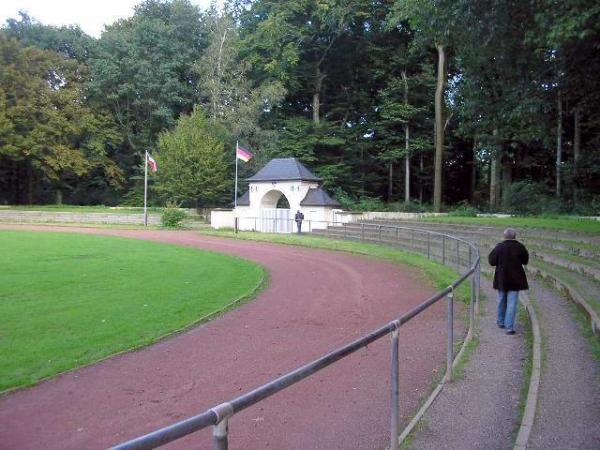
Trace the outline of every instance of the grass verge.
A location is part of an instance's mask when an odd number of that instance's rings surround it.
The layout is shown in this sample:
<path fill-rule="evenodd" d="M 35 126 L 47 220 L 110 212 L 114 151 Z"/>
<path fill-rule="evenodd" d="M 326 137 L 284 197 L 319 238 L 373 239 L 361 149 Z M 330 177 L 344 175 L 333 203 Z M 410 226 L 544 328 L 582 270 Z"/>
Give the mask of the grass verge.
<path fill-rule="evenodd" d="M 519 303 L 517 318 L 517 321 L 523 325 L 523 329 L 525 350 L 525 357 L 522 363 L 523 371 L 523 375 L 519 401 L 518 406 L 519 425 L 522 422 L 530 385 L 533 362 L 533 334 L 531 322 L 527 312 L 521 303 Z M 528 294 L 531 307 L 534 308 L 534 297 L 530 290 Z M 516 428 L 514 437 L 516 438 L 518 427 Z"/>
<path fill-rule="evenodd" d="M 560 231 L 570 231 L 589 234 L 600 234 L 600 221 L 586 219 L 561 216 L 556 218 L 536 217 L 509 217 L 505 218 L 499 217 L 470 217 L 443 216 L 439 217 L 423 217 L 418 220 L 428 222 L 450 223 L 480 225 L 490 225 L 502 227 L 537 228 Z"/>
<path fill-rule="evenodd" d="M 212 317 L 237 302 L 252 296 L 265 284 L 265 270 L 257 264 L 237 258 L 185 247 L 131 239 L 73 234 L 18 231 L 0 231 L 0 272 L 3 276 L 0 290 L 0 392 L 34 384 L 45 378 L 98 361 L 108 356 L 150 344 L 170 334 Z"/>
<path fill-rule="evenodd" d="M 576 274 L 568 269 L 559 268 L 552 264 L 538 260 L 537 259 L 533 265 L 559 280 L 563 280 L 570 285 L 586 300 L 590 307 L 600 314 L 600 300 L 596 297 L 600 284 L 587 276 L 583 283 L 578 280 L 578 277 L 585 277 L 585 275 Z"/>
<path fill-rule="evenodd" d="M 600 341 L 594 333 L 592 332 L 588 316 L 583 313 L 578 307 L 577 305 L 572 302 L 569 302 L 569 307 L 573 316 L 577 323 L 580 330 L 581 335 L 586 339 L 589 345 L 590 351 L 592 355 L 598 364 L 600 364 Z M 598 380 L 600 383 L 600 375 Z"/>

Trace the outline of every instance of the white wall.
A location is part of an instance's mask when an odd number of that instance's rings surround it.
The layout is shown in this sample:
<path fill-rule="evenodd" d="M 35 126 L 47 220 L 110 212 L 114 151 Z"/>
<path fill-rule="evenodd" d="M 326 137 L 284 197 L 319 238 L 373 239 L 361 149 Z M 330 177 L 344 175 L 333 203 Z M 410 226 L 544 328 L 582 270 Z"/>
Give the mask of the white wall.
<path fill-rule="evenodd" d="M 300 203 L 304 198 L 310 188 L 318 188 L 319 184 L 316 182 L 285 181 L 283 182 L 273 182 L 251 183 L 249 187 L 250 193 L 250 207 L 258 218 L 259 214 L 259 208 L 275 208 L 281 193 L 286 197 L 289 203 L 292 216 L 298 210 L 302 210 Z"/>
<path fill-rule="evenodd" d="M 365 212 L 362 216 L 362 220 L 374 220 L 397 219 L 418 219 L 424 217 L 442 216 L 446 216 L 448 213 L 418 213 L 396 212 Z"/>
<path fill-rule="evenodd" d="M 234 220 L 235 214 L 234 210 L 212 210 L 211 212 L 210 219 L 211 227 L 215 229 L 226 228 L 234 228 Z"/>

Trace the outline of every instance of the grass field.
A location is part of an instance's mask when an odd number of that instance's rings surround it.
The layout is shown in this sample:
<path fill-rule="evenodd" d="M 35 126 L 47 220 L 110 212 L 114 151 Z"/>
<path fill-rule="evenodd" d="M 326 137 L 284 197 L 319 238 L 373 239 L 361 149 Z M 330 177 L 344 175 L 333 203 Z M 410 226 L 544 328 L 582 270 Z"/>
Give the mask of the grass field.
<path fill-rule="evenodd" d="M 0 287 L 0 391 L 30 385 L 58 373 L 97 361 L 112 354 L 149 344 L 168 334 L 186 327 L 240 299 L 253 295 L 266 278 L 263 268 L 245 260 L 194 249 L 143 241 L 72 234 L 11 231 L 0 231 L 0 272 L 3 278 Z"/>
<path fill-rule="evenodd" d="M 536 228 L 560 231 L 569 231 L 590 234 L 600 234 L 600 221 L 560 216 L 556 218 L 538 217 L 510 217 L 506 218 L 488 217 L 470 217 L 448 216 L 441 216 L 439 217 L 423 217 L 420 221 L 479 225 L 489 225 L 493 226 L 506 227 L 510 226 L 524 228 Z"/>

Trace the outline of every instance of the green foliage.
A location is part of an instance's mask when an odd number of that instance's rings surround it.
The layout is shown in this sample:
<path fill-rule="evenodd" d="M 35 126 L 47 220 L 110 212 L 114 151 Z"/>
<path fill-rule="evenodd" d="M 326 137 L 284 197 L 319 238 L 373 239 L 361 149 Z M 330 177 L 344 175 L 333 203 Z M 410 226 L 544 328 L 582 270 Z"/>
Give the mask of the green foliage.
<path fill-rule="evenodd" d="M 391 208 L 392 211 L 415 213 L 432 212 L 432 206 L 428 204 L 423 204 L 417 201 L 411 201 L 407 203 L 405 202 L 398 202 L 393 204 Z"/>
<path fill-rule="evenodd" d="M 451 216 L 468 217 L 476 217 L 480 212 L 475 206 L 470 205 L 468 201 L 461 201 L 447 213 Z"/>
<path fill-rule="evenodd" d="M 560 202 L 548 192 L 543 184 L 526 181 L 514 183 L 509 186 L 503 200 L 503 210 L 511 214 L 526 215 L 536 215 L 552 213 L 557 214 L 560 212 Z"/>
<path fill-rule="evenodd" d="M 225 142 L 233 146 L 238 139 L 243 138 L 251 143 L 253 148 L 268 140 L 273 140 L 273 133 L 265 130 L 259 125 L 259 121 L 265 110 L 270 110 L 283 99 L 284 91 L 283 87 L 279 81 L 254 82 L 246 75 L 250 69 L 248 61 L 243 60 L 240 54 L 241 42 L 234 18 L 226 13 L 222 14 L 212 7 L 205 19 L 208 29 L 208 45 L 200 59 L 193 66 L 199 78 L 198 84 L 201 104 L 208 118 Z"/>
<path fill-rule="evenodd" d="M 24 167 L 28 169 L 29 187 L 28 197 L 32 198 L 34 185 L 38 180 L 51 184 L 58 194 L 58 201 L 63 189 L 69 189 L 83 178 L 97 175 L 113 187 L 118 187 L 124 180 L 122 171 L 111 157 L 121 141 L 112 117 L 105 110 L 90 108 L 85 101 L 84 85 L 89 79 L 88 71 L 74 60 L 63 57 L 53 52 L 30 47 L 24 48 L 15 40 L 0 32 L 0 156 L 13 165 L 15 172 Z"/>
<path fill-rule="evenodd" d="M 598 214 L 596 198 L 600 195 L 600 58 L 596 57 L 600 33 L 599 6 L 592 0 L 518 2 L 503 0 L 466 1 L 414 0 L 375 2 L 366 0 L 232 1 L 222 11 L 214 7 L 204 13 L 188 0 L 146 0 L 136 6 L 133 16 L 107 26 L 99 40 L 86 35 L 79 28 L 43 25 L 24 14 L 8 20 L 1 33 L 19 42 L 3 37 L 0 73 L 0 203 L 50 202 L 63 196 L 71 203 L 138 204 L 143 187 L 143 151 L 156 148 L 161 133 L 174 130 L 181 115 L 191 114 L 196 104 L 205 112 L 212 137 L 230 150 L 238 139 L 257 156 L 239 169 L 242 180 L 275 156 L 297 156 L 323 178 L 326 189 L 341 188 L 355 208 L 359 198 L 386 199 L 386 209 L 396 210 L 405 190 L 404 161 L 409 160 L 409 198 L 431 203 L 433 173 L 443 172 L 444 204 L 451 205 L 465 198 L 481 206 L 490 198 L 490 160 L 499 161 L 500 187 L 528 180 L 554 187 L 558 98 L 563 98 L 563 191 L 560 210 L 586 214 Z M 444 46 L 448 57 L 443 124 L 445 139 L 443 171 L 433 162 L 436 43 Z M 227 206 L 231 197 L 231 185 L 220 195 L 209 195 L 211 205 Z M 195 193 L 186 191 L 184 202 L 195 204 Z M 558 209 L 551 199 L 543 200 L 551 213 Z M 172 197 L 161 191 L 157 201 Z"/>
<path fill-rule="evenodd" d="M 161 214 L 161 222 L 162 226 L 170 228 L 176 228 L 181 227 L 183 222 L 187 215 L 184 210 L 180 209 L 180 205 L 174 202 L 167 202 Z"/>
<path fill-rule="evenodd" d="M 39 23 L 33 19 L 26 13 L 21 11 L 19 13 L 19 19 L 8 19 L 5 31 L 9 36 L 17 39 L 24 47 L 33 46 L 45 50 L 51 50 L 68 58 L 72 58 L 81 63 L 86 63 L 93 53 L 95 42 L 93 38 L 81 30 L 78 25 L 72 26 L 64 26 L 58 27 Z"/>
<path fill-rule="evenodd" d="M 0 235 L 0 270 L 4 279 L 0 286 L 0 312 L 3 336 L 0 340 L 0 391 L 30 385 L 62 372 L 93 363 L 108 356 L 150 344 L 167 335 L 203 320 L 234 302 L 252 295 L 260 286 L 265 274 L 260 266 L 245 260 L 195 249 L 137 240 L 76 234 L 2 231 Z M 160 283 L 151 281 L 160 277 Z"/>
<path fill-rule="evenodd" d="M 177 126 L 171 131 L 163 132 L 159 138 L 158 149 L 155 154 L 159 169 L 156 176 L 155 190 L 163 197 L 179 202 L 185 202 L 190 203 L 194 206 L 214 206 L 222 204 L 227 197 L 233 178 L 225 154 L 224 146 L 212 133 L 209 126 L 200 109 L 195 109 L 191 115 L 180 117 Z M 230 154 L 234 157 L 232 148 Z"/>

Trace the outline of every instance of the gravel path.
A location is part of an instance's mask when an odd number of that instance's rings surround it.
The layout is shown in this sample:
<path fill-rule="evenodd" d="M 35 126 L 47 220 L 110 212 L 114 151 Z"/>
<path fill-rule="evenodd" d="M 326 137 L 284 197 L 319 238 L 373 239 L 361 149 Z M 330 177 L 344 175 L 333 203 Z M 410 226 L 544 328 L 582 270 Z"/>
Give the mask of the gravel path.
<path fill-rule="evenodd" d="M 482 287 L 486 296 L 479 320 L 479 345 L 473 354 L 465 370 L 464 380 L 458 380 L 446 385 L 432 406 L 424 417 L 422 428 L 417 432 L 410 448 L 422 450 L 449 449 L 457 450 L 478 449 L 487 450 L 511 448 L 515 432 L 519 425 L 518 418 L 518 405 L 522 380 L 522 363 L 525 353 L 522 327 L 517 323 L 517 334 L 509 337 L 495 325 L 495 293 L 488 282 L 482 278 Z"/>
<path fill-rule="evenodd" d="M 194 232 L 186 232 L 28 227 L 29 229 L 114 235 L 173 243 L 241 256 L 264 265 L 272 276 L 269 287 L 254 300 L 217 319 L 144 349 L 111 358 L 94 365 L 58 376 L 31 388 L 0 396 L 0 449 L 100 449 L 167 425 L 234 397 L 347 343 L 409 310 L 435 291 L 418 271 L 377 260 L 340 253 L 264 243 L 207 237 Z M 322 372 L 235 416 L 230 422 L 231 449 L 383 449 L 389 441 L 389 339 L 382 339 Z M 435 372 L 444 366 L 446 304 L 440 302 L 400 330 L 400 349 L 402 373 L 401 407 L 404 414 L 413 414 L 426 392 Z M 211 448 L 211 430 L 204 430 L 168 448 Z M 0 225 L 0 229 L 26 227 Z M 159 283 L 161 274 L 153 274 Z"/>
<path fill-rule="evenodd" d="M 542 372 L 537 413 L 529 443 L 528 449 L 546 449 L 595 450 L 600 449 L 600 368 L 590 352 L 589 343 L 583 338 L 573 317 L 572 306 L 554 291 L 538 281 L 532 281 L 534 292 L 532 299 L 539 312 L 543 343 Z"/>

